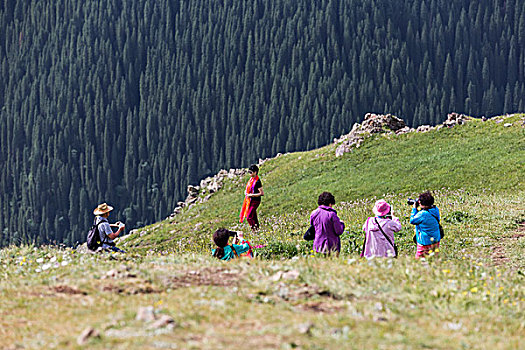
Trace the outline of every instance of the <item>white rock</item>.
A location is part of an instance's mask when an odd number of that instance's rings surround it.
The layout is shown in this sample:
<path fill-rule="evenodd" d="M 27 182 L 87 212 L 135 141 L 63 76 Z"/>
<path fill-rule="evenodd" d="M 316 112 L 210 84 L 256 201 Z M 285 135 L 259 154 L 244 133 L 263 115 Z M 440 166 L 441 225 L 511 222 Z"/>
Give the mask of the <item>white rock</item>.
<path fill-rule="evenodd" d="M 136 320 L 141 321 L 150 322 L 155 320 L 156 318 L 155 317 L 154 310 L 153 306 L 149 306 L 145 307 L 140 307 L 138 311 L 136 316 Z"/>
<path fill-rule="evenodd" d="M 81 333 L 77 339 L 77 344 L 79 345 L 83 345 L 87 343 L 90 338 L 95 337 L 99 337 L 100 335 L 98 331 L 91 327 L 88 327 Z"/>

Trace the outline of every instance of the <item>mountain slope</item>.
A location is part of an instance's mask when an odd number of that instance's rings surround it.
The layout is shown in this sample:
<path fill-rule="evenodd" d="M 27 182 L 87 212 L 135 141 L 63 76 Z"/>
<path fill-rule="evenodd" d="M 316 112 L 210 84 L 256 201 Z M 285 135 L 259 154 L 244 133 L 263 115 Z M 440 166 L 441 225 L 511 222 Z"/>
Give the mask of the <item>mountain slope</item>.
<path fill-rule="evenodd" d="M 415 132 L 401 135 L 383 134 L 370 137 L 359 147 L 341 157 L 334 156 L 335 144 L 308 152 L 291 153 L 266 161 L 261 167 L 261 177 L 265 194 L 259 212 L 262 219 L 261 233 L 251 237 L 247 224 L 238 225 L 238 217 L 246 178 L 227 179 L 225 186 L 205 203 L 195 206 L 172 219 L 146 228 L 126 239 L 126 245 L 151 248 L 155 250 L 199 251 L 211 248 L 210 236 L 215 229 L 221 226 L 245 230 L 250 238 L 258 245 L 269 239 L 273 241 L 306 228 L 310 211 L 316 208 L 317 196 L 323 191 L 331 191 L 336 199 L 336 206 L 351 232 L 358 234 L 363 221 L 370 214 L 373 199 L 386 196 L 391 200 L 398 215 L 408 215 L 410 208 L 405 204 L 406 198 L 427 190 L 437 191 L 436 200 L 445 217 L 453 214 L 454 208 L 445 205 L 450 198 L 459 196 L 465 201 L 493 193 L 520 193 L 524 191 L 525 165 L 525 132 L 523 126 L 523 115 L 514 115 L 508 118 L 494 118 L 485 122 L 475 119 L 464 125 L 421 133 Z M 300 241 L 300 236 L 293 239 Z"/>

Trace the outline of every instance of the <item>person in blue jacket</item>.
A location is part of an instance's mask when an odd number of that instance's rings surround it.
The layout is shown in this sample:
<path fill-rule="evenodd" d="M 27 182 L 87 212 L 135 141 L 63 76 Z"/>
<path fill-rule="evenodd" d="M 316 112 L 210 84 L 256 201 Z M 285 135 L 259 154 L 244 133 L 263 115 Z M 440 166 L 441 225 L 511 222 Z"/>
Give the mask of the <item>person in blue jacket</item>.
<path fill-rule="evenodd" d="M 250 250 L 250 246 L 248 242 L 244 241 L 241 233 L 230 231 L 224 228 L 220 228 L 214 232 L 213 236 L 213 240 L 217 247 L 217 248 L 212 251 L 212 255 L 217 258 L 226 261 L 231 259 L 236 258 Z M 229 245 L 228 243 L 230 237 L 234 237 L 233 244 Z"/>
<path fill-rule="evenodd" d="M 431 193 L 428 191 L 420 194 L 418 199 L 414 204 L 410 218 L 410 224 L 415 225 L 415 235 L 417 242 L 416 258 L 424 257 L 431 251 L 436 251 L 440 243 L 440 228 L 439 230 L 440 214 L 439 209 L 434 204 L 434 198 Z"/>

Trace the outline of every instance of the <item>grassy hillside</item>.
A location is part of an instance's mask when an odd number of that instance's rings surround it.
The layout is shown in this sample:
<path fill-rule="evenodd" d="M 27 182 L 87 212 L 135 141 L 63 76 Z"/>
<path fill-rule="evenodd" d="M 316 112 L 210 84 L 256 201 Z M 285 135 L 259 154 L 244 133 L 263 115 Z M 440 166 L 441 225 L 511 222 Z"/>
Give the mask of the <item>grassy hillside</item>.
<path fill-rule="evenodd" d="M 207 202 L 185 211 L 176 217 L 142 229 L 124 242 L 129 255 L 96 255 L 55 247 L 11 247 L 0 251 L 0 342 L 3 348 L 46 349 L 58 348 L 121 349 L 223 349 L 235 347 L 326 349 L 422 349 L 515 349 L 522 348 L 525 331 L 525 131 L 522 115 L 514 115 L 500 123 L 476 121 L 449 129 L 395 136 L 373 136 L 357 150 L 335 159 L 333 145 L 309 152 L 289 154 L 268 161 L 260 168 L 265 194 L 259 212 L 262 222 L 260 234 L 252 235 L 246 225 L 236 223 L 246 179 L 231 180 Z M 326 190 L 335 193 L 337 211 L 347 225 L 341 258 L 326 259 L 313 255 L 301 237 L 320 192 Z M 433 190 L 442 214 L 446 235 L 439 254 L 420 261 L 414 261 L 406 198 L 428 189 Z M 361 227 L 377 198 L 387 198 L 405 227 L 396 238 L 401 247 L 401 258 L 365 260 L 357 258 L 362 239 Z M 259 259 L 222 262 L 210 258 L 211 232 L 220 226 L 243 230 L 253 244 L 266 246 L 258 249 Z M 91 326 L 96 335 L 79 342 L 76 337 Z M 148 315 L 140 307 L 151 307 Z"/>
<path fill-rule="evenodd" d="M 361 236 L 361 227 L 367 216 L 371 215 L 371 209 L 375 200 L 383 196 L 393 203 L 395 213 L 408 219 L 410 207 L 406 205 L 406 199 L 428 189 L 436 192 L 436 200 L 445 218 L 445 228 L 456 229 L 452 225 L 477 207 L 490 194 L 514 193 L 525 190 L 525 132 L 521 125 L 524 115 L 515 115 L 503 122 L 475 120 L 463 126 L 424 133 L 415 133 L 393 136 L 378 135 L 369 139 L 359 148 L 339 158 L 335 157 L 335 144 L 313 151 L 287 154 L 268 161 L 261 168 L 261 177 L 265 194 L 262 204 L 258 212 L 262 222 L 260 234 L 251 237 L 247 223 L 239 226 L 238 219 L 246 178 L 230 182 L 207 202 L 184 213 L 171 222 L 165 221 L 142 230 L 142 237 L 132 237 L 129 244 L 138 248 L 181 253 L 185 251 L 200 252 L 211 249 L 210 235 L 217 228 L 222 226 L 243 230 L 256 245 L 265 244 L 269 242 L 282 242 L 290 237 L 294 243 L 308 226 L 309 213 L 317 207 L 317 196 L 323 191 L 331 191 L 336 199 L 336 207 L 350 232 Z M 408 237 L 411 229 L 406 225 L 401 237 Z M 514 127 L 503 127 L 507 123 L 514 123 Z M 475 208 L 465 208 L 467 202 Z"/>

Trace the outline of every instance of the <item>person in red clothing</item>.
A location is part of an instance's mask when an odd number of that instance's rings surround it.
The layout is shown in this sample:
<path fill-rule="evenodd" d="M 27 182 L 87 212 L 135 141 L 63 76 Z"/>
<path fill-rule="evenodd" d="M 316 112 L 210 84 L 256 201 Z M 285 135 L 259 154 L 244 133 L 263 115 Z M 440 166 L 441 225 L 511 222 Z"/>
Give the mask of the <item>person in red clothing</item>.
<path fill-rule="evenodd" d="M 261 182 L 258 175 L 259 169 L 255 164 L 250 166 L 248 172 L 250 175 L 250 179 L 246 186 L 245 193 L 245 197 L 241 211 L 240 216 L 240 223 L 246 218 L 249 224 L 253 231 L 259 230 L 259 223 L 256 210 L 259 206 L 261 202 L 261 198 L 264 194 Z"/>

